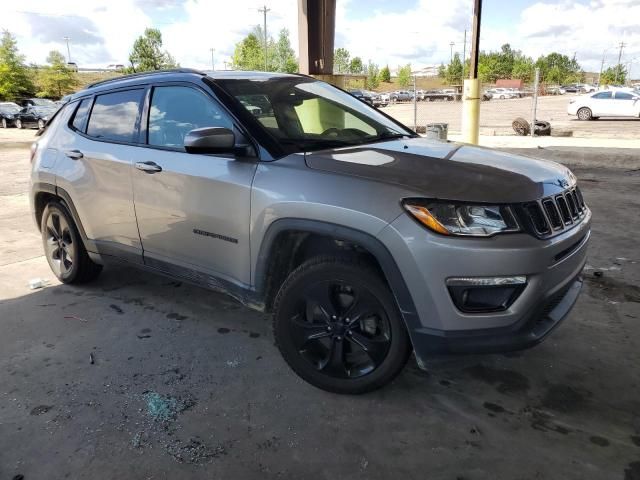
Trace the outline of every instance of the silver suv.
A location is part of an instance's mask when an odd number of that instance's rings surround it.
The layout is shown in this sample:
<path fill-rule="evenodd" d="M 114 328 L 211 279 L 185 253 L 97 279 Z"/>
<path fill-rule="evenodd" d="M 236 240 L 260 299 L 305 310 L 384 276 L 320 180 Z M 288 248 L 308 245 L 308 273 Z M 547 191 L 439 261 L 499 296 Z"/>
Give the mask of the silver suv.
<path fill-rule="evenodd" d="M 562 165 L 466 145 L 426 140 L 391 118 L 338 88 L 306 76 L 245 72 L 203 73 L 189 69 L 132 75 L 101 82 L 73 95 L 48 123 L 32 150 L 31 203 L 49 264 L 62 283 L 82 283 L 97 277 L 103 265 L 117 260 L 225 292 L 254 309 L 273 313 L 274 338 L 285 360 L 297 374 L 314 385 L 333 392 L 360 393 L 383 386 L 400 372 L 413 350 L 422 369 L 433 355 L 446 352 L 489 352 L 522 349 L 540 342 L 568 313 L 578 297 L 592 218 L 571 172 Z"/>

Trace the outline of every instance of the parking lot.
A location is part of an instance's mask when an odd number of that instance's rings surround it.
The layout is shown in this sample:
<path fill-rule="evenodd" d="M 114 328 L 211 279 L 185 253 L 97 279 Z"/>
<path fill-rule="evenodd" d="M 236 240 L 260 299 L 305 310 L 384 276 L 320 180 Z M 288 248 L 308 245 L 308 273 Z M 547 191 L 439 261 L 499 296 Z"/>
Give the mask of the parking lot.
<path fill-rule="evenodd" d="M 583 294 L 567 320 L 545 343 L 533 349 L 512 354 L 434 358 L 425 374 L 412 359 L 398 379 L 385 389 L 360 397 L 337 396 L 316 389 L 297 378 L 286 366 L 273 344 L 269 318 L 216 293 L 122 267 L 106 269 L 96 282 L 82 287 L 61 286 L 50 273 L 28 206 L 28 148 L 12 142 L 28 141 L 34 132 L 0 133 L 0 306 L 0 480 L 23 474 L 25 480 L 44 478 L 266 478 L 381 479 L 396 478 L 437 480 L 640 479 L 640 257 L 637 240 L 640 229 L 640 171 L 636 168 L 610 169 L 578 166 L 574 169 L 595 219 Z M 491 125 L 492 109 L 525 107 L 527 100 L 496 101 L 483 110 L 483 129 Z M 30 290 L 27 283 L 36 277 L 48 281 L 43 289 Z M 424 104 L 425 109 L 455 109 L 455 104 Z M 387 111 L 399 113 L 410 106 L 397 105 Z"/>
<path fill-rule="evenodd" d="M 574 137 L 636 139 L 640 136 L 640 119 L 610 118 L 602 118 L 596 121 L 581 121 L 567 115 L 567 106 L 572 95 L 560 95 L 539 97 L 536 119 L 551 122 L 552 129 L 571 130 Z M 515 99 L 493 99 L 482 103 L 480 117 L 480 133 L 484 135 L 515 135 L 510 123 L 519 116 L 531 122 L 532 97 Z M 449 124 L 449 131 L 457 133 L 461 131 L 462 102 L 417 102 L 418 125 L 436 122 L 444 122 Z M 412 102 L 388 105 L 383 111 L 409 126 L 413 127 L 414 115 L 414 107 Z"/>

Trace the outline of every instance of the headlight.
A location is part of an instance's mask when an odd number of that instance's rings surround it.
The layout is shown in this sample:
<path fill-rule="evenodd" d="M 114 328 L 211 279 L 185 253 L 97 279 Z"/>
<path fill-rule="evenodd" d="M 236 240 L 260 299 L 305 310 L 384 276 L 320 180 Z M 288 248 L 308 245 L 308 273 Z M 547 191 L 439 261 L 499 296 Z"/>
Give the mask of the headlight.
<path fill-rule="evenodd" d="M 510 207 L 497 205 L 478 205 L 433 201 L 416 202 L 412 201 L 407 201 L 402 205 L 416 220 L 434 232 L 445 235 L 474 236 L 491 236 L 498 233 L 520 231 L 520 228 Z"/>

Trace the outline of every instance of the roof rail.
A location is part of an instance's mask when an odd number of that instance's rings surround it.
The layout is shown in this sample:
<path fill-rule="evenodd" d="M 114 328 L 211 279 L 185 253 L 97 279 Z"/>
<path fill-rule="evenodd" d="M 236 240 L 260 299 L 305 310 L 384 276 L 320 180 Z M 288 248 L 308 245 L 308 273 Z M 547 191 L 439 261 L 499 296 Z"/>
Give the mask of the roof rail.
<path fill-rule="evenodd" d="M 101 85 L 117 81 L 126 80 L 131 78 L 135 78 L 145 76 L 161 74 L 174 73 L 193 73 L 202 75 L 206 75 L 204 72 L 196 69 L 186 68 L 178 68 L 176 69 L 172 69 L 149 71 L 135 73 L 116 77 L 96 82 L 90 84 L 85 88 L 92 88 Z"/>

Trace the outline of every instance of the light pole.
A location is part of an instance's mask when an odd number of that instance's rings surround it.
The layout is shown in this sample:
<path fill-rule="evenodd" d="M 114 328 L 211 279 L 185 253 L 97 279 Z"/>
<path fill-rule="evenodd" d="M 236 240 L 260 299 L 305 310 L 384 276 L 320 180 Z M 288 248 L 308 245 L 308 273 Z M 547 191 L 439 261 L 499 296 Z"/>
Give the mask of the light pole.
<path fill-rule="evenodd" d="M 265 72 L 268 71 L 268 57 L 267 22 L 267 12 L 271 10 L 264 5 L 262 9 L 258 9 L 259 12 L 263 13 L 264 31 L 264 51 L 265 61 L 264 68 Z"/>
<path fill-rule="evenodd" d="M 450 64 L 451 66 L 453 55 L 453 48 L 455 44 L 456 43 L 452 42 L 450 44 Z"/>
<path fill-rule="evenodd" d="M 70 37 L 66 36 L 62 38 L 66 41 L 67 50 L 68 54 L 68 63 L 71 63 L 70 49 L 69 44 Z"/>
<path fill-rule="evenodd" d="M 214 48 L 210 48 L 211 56 L 211 61 L 212 71 L 215 71 L 214 54 L 215 50 Z"/>

